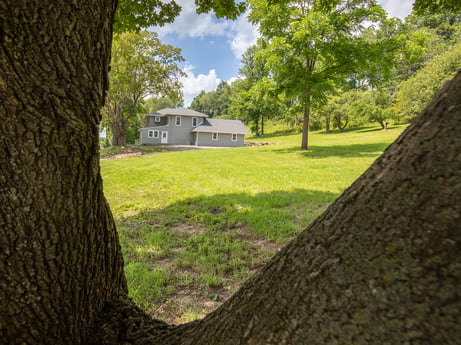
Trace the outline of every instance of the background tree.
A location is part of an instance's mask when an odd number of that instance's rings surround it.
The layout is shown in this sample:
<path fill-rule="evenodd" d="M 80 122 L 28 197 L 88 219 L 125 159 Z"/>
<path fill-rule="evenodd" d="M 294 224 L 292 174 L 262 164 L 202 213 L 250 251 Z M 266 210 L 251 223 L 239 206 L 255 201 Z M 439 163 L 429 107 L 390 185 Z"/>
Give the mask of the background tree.
<path fill-rule="evenodd" d="M 110 79 L 110 85 L 103 114 L 107 119 L 112 138 L 112 145 L 124 146 L 126 142 L 127 132 L 130 122 L 138 120 L 136 115 L 141 111 L 142 102 L 147 95 L 165 96 L 176 100 L 181 98 L 181 84 L 178 78 L 184 74 L 177 64 L 183 59 L 178 48 L 162 44 L 155 33 L 146 31 L 128 32 L 116 35 L 112 49 L 111 70 L 109 75 Z"/>
<path fill-rule="evenodd" d="M 363 39 L 359 34 L 363 29 L 365 22 L 378 22 L 386 16 L 384 10 L 372 0 L 336 2 L 310 1 L 284 1 L 277 3 L 264 0 L 251 0 L 250 5 L 250 18 L 253 23 L 258 23 L 261 34 L 269 42 L 266 52 L 268 63 L 278 87 L 291 97 L 298 99 L 304 109 L 301 149 L 308 150 L 308 137 L 309 119 L 312 106 L 323 102 L 326 94 L 332 90 L 335 83 L 342 82 L 347 75 L 363 70 L 369 70 L 386 56 L 383 49 L 388 47 L 384 41 L 374 43 Z M 385 64 L 381 64 L 379 74 L 383 75 Z"/>
<path fill-rule="evenodd" d="M 206 92 L 203 90 L 198 94 L 200 95 L 195 96 L 190 106 L 191 109 L 201 112 L 210 116 L 211 117 L 216 117 L 223 116 L 227 115 L 229 111 L 230 97 L 231 88 L 226 81 L 221 81 L 218 85 L 216 91 Z"/>
<path fill-rule="evenodd" d="M 273 259 L 259 275 L 251 279 L 228 303 L 203 320 L 177 327 L 151 320 L 128 300 L 119 245 L 112 217 L 102 191 L 98 154 L 98 125 L 106 91 L 115 3 L 110 0 L 80 1 L 78 11 L 73 2 L 56 3 L 48 0 L 30 1 L 26 4 L 10 1 L 0 2 L 0 120 L 0 155 L 2 162 L 0 175 L 0 272 L 0 344 L 149 344 L 286 344 L 355 342 L 390 343 L 455 343 L 460 337 L 459 320 L 461 305 L 458 290 L 460 283 L 461 164 L 460 115 L 461 73 L 449 84 L 404 134 L 354 185 L 299 237 Z"/>
<path fill-rule="evenodd" d="M 264 123 L 265 119 L 274 117 L 280 113 L 279 101 L 275 92 L 275 85 L 271 79 L 266 77 L 253 84 L 250 79 L 245 78 L 237 80 L 233 84 L 230 109 L 230 117 L 241 120 L 251 125 L 251 131 L 257 136 L 264 134 Z"/>
<path fill-rule="evenodd" d="M 143 105 L 144 110 L 146 113 L 150 113 L 166 108 L 184 107 L 184 103 L 183 99 L 179 100 L 175 99 L 165 96 L 160 96 L 162 97 L 151 97 L 144 100 Z"/>
<path fill-rule="evenodd" d="M 431 60 L 413 76 L 399 84 L 396 98 L 395 111 L 402 121 L 409 121 L 419 114 L 444 84 L 447 80 L 451 79 L 456 72 L 461 68 L 461 42 L 453 46 L 443 54 L 435 57 Z"/>
<path fill-rule="evenodd" d="M 444 52 L 457 42 L 461 33 L 460 29 L 461 15 L 447 12 L 443 14 L 429 14 L 421 15 L 411 14 L 405 18 L 405 23 L 401 23 L 395 29 L 401 37 L 402 47 L 399 53 L 398 61 L 393 79 L 397 83 L 407 79 L 412 76 L 430 60 Z"/>
<path fill-rule="evenodd" d="M 378 90 L 360 91 L 361 92 L 353 91 L 355 96 L 351 103 L 351 110 L 357 118 L 358 123 L 362 123 L 378 122 L 383 130 L 387 130 L 389 120 L 395 119 L 395 113 L 393 108 L 394 96 L 391 89 L 376 89 Z"/>
<path fill-rule="evenodd" d="M 345 128 L 346 128 L 350 121 L 350 104 L 345 97 L 334 96 L 328 101 L 333 104 L 332 109 L 333 110 L 331 114 L 333 118 L 334 123 L 340 132 L 343 132 Z"/>
<path fill-rule="evenodd" d="M 264 60 L 264 56 L 257 55 L 263 48 L 265 44 L 264 40 L 259 40 L 257 44 L 249 47 L 242 57 L 242 66 L 239 70 L 239 74 L 241 79 L 235 82 L 231 98 L 230 111 L 231 117 L 243 120 L 247 123 L 251 123 L 251 130 L 258 136 L 264 134 L 264 120 L 276 116 L 280 111 L 279 101 L 276 92 L 276 87 L 275 83 L 269 76 L 269 71 Z"/>

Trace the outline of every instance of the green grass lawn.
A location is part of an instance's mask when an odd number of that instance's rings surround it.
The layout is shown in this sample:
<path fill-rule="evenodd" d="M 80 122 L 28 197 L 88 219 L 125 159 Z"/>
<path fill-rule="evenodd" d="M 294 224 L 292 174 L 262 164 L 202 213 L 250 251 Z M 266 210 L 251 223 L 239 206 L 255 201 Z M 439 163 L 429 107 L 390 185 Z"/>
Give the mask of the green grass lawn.
<path fill-rule="evenodd" d="M 172 322 L 183 322 L 203 316 L 227 298 L 277 251 L 325 210 L 382 152 L 403 130 L 404 126 L 396 126 L 384 132 L 377 127 L 366 127 L 341 133 L 310 133 L 310 151 L 300 151 L 301 134 L 263 136 L 247 140 L 275 143 L 273 145 L 239 148 L 170 152 L 113 160 L 101 161 L 105 192 L 117 222 L 126 265 L 126 272 L 131 295 L 139 304 L 156 317 Z"/>

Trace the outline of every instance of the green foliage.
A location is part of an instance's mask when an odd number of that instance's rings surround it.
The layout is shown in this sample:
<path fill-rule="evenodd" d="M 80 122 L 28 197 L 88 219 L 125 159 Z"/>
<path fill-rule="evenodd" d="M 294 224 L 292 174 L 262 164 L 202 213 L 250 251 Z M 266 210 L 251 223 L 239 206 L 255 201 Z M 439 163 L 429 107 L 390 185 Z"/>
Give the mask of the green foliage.
<path fill-rule="evenodd" d="M 448 49 L 445 53 L 435 57 L 431 60 L 413 76 L 407 80 L 399 84 L 396 96 L 396 101 L 395 108 L 398 116 L 404 121 L 408 121 L 412 119 L 423 110 L 434 96 L 447 81 L 452 78 L 461 67 L 461 42 Z"/>
<path fill-rule="evenodd" d="M 155 33 L 147 31 L 139 32 L 126 32 L 115 36 L 112 48 L 112 55 L 110 76 L 110 87 L 106 99 L 103 115 L 113 137 L 113 145 L 124 146 L 129 128 L 132 133 L 136 133 L 139 126 L 139 119 L 135 116 L 143 111 L 142 102 L 149 95 L 162 96 L 177 100 L 181 98 L 181 86 L 179 78 L 183 73 L 177 64 L 183 59 L 178 48 L 162 44 Z"/>
<path fill-rule="evenodd" d="M 455 12 L 461 10 L 461 3 L 457 0 L 415 0 L 413 7 L 414 11 L 419 14 L 423 14 L 428 12 L 431 13 L 439 13 L 445 11 L 451 11 Z"/>
<path fill-rule="evenodd" d="M 213 11 L 218 18 L 224 18 L 235 19 L 246 10 L 246 2 L 237 0 L 195 0 L 196 5 L 198 6 L 197 13 L 205 13 Z"/>
<path fill-rule="evenodd" d="M 357 92 L 358 91 L 351 91 L 353 94 L 353 99 L 351 103 L 352 111 L 355 115 L 357 119 L 357 123 L 363 123 L 376 122 L 380 124 L 383 130 L 387 129 L 388 121 L 396 118 L 393 107 L 394 97 L 390 89 L 382 89 L 374 90 Z"/>
<path fill-rule="evenodd" d="M 405 19 L 405 23 L 399 26 L 401 27 L 394 29 L 398 31 L 402 46 L 399 52 L 398 62 L 394 79 L 396 83 L 400 82 L 407 79 L 416 73 L 423 65 L 436 56 L 441 54 L 458 41 L 461 36 L 461 15 L 455 14 L 445 13 L 441 14 L 410 15 Z"/>
<path fill-rule="evenodd" d="M 143 28 L 147 28 L 154 25 L 163 25 L 166 23 L 172 22 L 176 16 L 180 13 L 181 7 L 174 1 L 167 2 L 160 0 L 146 0 L 142 1 L 130 0 L 118 0 L 117 9 L 115 14 L 114 31 L 117 33 L 138 31 Z"/>
<path fill-rule="evenodd" d="M 149 0 L 138 1 L 136 0 L 118 0 L 117 9 L 115 14 L 114 31 L 117 33 L 138 31 L 153 26 L 158 25 L 162 26 L 168 23 L 173 22 L 175 18 L 180 12 L 181 8 L 175 1 Z M 197 13 L 205 13 L 213 11 L 217 17 L 224 18 L 235 19 L 246 10 L 246 5 L 244 1 L 228 0 L 194 0 L 197 7 Z"/>
<path fill-rule="evenodd" d="M 229 112 L 229 106 L 230 100 L 231 88 L 227 82 L 223 81 L 218 85 L 217 90 L 206 93 L 205 91 L 201 91 L 200 94 L 195 97 L 194 98 L 190 106 L 191 109 L 201 112 L 210 116 L 211 117 L 226 116 Z"/>
<path fill-rule="evenodd" d="M 239 71 L 241 78 L 233 83 L 233 87 L 231 95 L 230 112 L 231 117 L 243 120 L 247 123 L 251 124 L 251 131 L 257 135 L 264 134 L 264 120 L 270 119 L 280 114 L 282 104 L 276 93 L 276 85 L 273 79 L 269 78 L 270 72 L 265 63 L 264 59 L 264 55 L 260 54 L 264 48 L 265 44 L 264 40 L 259 40 L 257 44 L 249 47 L 242 57 L 242 66 Z"/>
<path fill-rule="evenodd" d="M 259 30 L 268 43 L 264 54 L 278 88 L 291 98 L 295 98 L 303 107 L 305 125 L 303 131 L 302 148 L 307 150 L 307 132 L 310 112 L 311 108 L 320 105 L 325 102 L 327 94 L 334 90 L 335 84 L 342 83 L 346 77 L 364 71 L 369 71 L 369 77 L 375 71 L 383 79 L 386 75 L 386 70 L 392 67 L 387 63 L 381 63 L 387 55 L 387 51 L 394 48 L 393 38 L 371 41 L 363 38 L 359 33 L 363 31 L 365 23 L 378 23 L 385 18 L 385 11 L 375 2 L 370 0 L 341 2 L 337 1 L 288 1 L 274 2 L 262 0 L 251 0 L 250 5 L 251 10 L 250 17 L 251 21 L 260 25 Z M 378 63 L 381 68 L 375 68 Z"/>
<path fill-rule="evenodd" d="M 169 108 L 182 107 L 183 105 L 183 101 L 182 99 L 178 101 L 179 100 L 166 96 L 161 96 L 159 97 L 151 97 L 144 100 L 143 106 L 145 113 L 151 113 L 165 108 Z"/>

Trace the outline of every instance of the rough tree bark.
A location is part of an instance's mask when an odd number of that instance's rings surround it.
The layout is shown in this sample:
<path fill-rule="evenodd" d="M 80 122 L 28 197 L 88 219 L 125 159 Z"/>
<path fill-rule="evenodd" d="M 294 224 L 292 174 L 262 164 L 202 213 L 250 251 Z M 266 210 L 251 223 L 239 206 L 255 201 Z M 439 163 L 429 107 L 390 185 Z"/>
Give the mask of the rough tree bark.
<path fill-rule="evenodd" d="M 106 82 L 114 4 L 112 0 L 100 0 L 54 3 L 38 0 L 20 2 L 1 0 L 0 8 L 0 205 L 0 344 L 262 344 L 460 344 L 461 301 L 459 289 L 461 277 L 461 73 L 449 84 L 401 137 L 321 216 L 219 309 L 202 320 L 177 327 L 149 319 L 127 299 L 119 247 L 111 215 L 103 196 L 99 171 L 97 125 Z"/>
<path fill-rule="evenodd" d="M 99 166 L 98 122 L 107 82 L 115 0 L 69 1 L 60 2 L 37 0 L 23 1 L 1 0 L 0 5 L 0 291 L 0 344 L 81 344 L 85 342 L 97 315 L 106 303 L 116 295 L 126 294 L 123 265 L 113 219 L 103 195 Z"/>

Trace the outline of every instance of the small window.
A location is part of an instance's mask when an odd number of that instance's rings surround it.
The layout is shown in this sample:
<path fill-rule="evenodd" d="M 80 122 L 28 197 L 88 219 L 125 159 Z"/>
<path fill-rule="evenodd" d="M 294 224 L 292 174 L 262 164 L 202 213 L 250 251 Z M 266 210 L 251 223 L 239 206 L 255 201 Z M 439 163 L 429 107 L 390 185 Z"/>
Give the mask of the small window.
<path fill-rule="evenodd" d="M 176 116 L 175 123 L 176 126 L 181 126 L 181 116 Z"/>
<path fill-rule="evenodd" d="M 218 140 L 218 133 L 212 133 L 212 140 Z"/>
<path fill-rule="evenodd" d="M 155 116 L 154 119 L 155 122 L 160 122 L 161 120 L 159 116 Z"/>
<path fill-rule="evenodd" d="M 148 138 L 159 138 L 159 131 L 157 130 L 148 130 Z"/>
<path fill-rule="evenodd" d="M 198 118 L 194 117 L 192 119 L 192 127 L 196 127 L 197 125 L 197 119 Z"/>
<path fill-rule="evenodd" d="M 232 141 L 237 141 L 237 134 L 232 134 Z"/>

